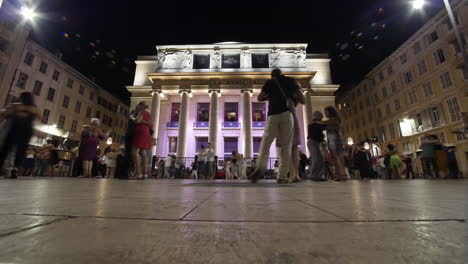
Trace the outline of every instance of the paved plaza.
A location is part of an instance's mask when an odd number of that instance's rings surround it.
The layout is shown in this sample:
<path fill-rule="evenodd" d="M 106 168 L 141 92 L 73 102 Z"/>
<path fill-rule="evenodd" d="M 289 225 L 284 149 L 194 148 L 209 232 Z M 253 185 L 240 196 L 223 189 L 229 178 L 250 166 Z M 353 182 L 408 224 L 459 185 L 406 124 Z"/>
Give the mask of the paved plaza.
<path fill-rule="evenodd" d="M 22 178 L 18 180 L 0 179 L 0 263 L 224 263 L 468 263 L 468 181 L 417 180 L 325 182 L 321 183 L 307 182 L 291 185 L 280 185 L 267 181 L 254 185 L 247 182 L 168 180 L 127 181 L 110 179 L 45 178 Z"/>

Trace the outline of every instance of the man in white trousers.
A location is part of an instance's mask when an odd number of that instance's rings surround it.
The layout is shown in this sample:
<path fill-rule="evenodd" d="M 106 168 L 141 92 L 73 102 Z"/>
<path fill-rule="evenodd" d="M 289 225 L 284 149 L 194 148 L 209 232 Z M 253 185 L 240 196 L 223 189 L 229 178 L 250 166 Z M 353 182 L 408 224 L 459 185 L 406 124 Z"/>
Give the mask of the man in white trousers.
<path fill-rule="evenodd" d="M 277 184 L 288 183 L 287 176 L 290 167 L 292 154 L 291 152 L 292 146 L 292 141 L 294 133 L 294 118 L 293 114 L 295 105 L 299 103 L 304 104 L 305 98 L 301 91 L 299 83 L 293 78 L 284 76 L 280 69 L 274 69 L 271 73 L 271 79 L 267 81 L 258 97 L 258 101 L 269 101 L 268 112 L 268 116 L 263 136 L 260 147 L 259 156 L 255 170 L 250 176 L 251 182 L 256 182 L 258 177 L 266 172 L 267 163 L 269 156 L 269 150 L 272 143 L 276 138 L 281 138 L 281 145 L 279 171 L 277 180 Z"/>

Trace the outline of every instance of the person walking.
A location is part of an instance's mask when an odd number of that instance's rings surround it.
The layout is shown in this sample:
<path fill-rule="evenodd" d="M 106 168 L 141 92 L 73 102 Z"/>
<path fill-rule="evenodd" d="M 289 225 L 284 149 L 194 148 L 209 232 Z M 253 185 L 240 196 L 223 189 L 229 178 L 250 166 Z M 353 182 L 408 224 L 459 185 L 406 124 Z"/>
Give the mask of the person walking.
<path fill-rule="evenodd" d="M 149 108 L 144 102 L 139 104 L 140 108 L 140 111 L 135 121 L 135 127 L 134 136 L 132 142 L 132 159 L 135 169 L 135 175 L 136 179 L 140 180 L 144 179 L 148 177 L 148 159 L 147 150 L 151 149 L 152 145 L 152 139 L 150 131 L 150 127 L 152 118 L 150 114 L 147 110 Z"/>
<path fill-rule="evenodd" d="M 322 113 L 318 111 L 313 113 L 313 123 L 311 124 L 308 125 L 308 140 L 307 144 L 310 154 L 310 161 L 309 178 L 315 181 L 321 181 L 325 180 L 324 169 L 324 158 L 322 150 L 322 145 L 324 141 L 324 132 L 326 129 L 326 125 L 322 124 L 315 123 L 314 122 L 318 121 L 322 121 L 323 117 Z"/>
<path fill-rule="evenodd" d="M 111 130 L 107 131 L 105 134 L 100 127 L 100 120 L 97 118 L 92 118 L 90 125 L 85 125 L 81 133 L 81 142 L 79 152 L 80 159 L 83 163 L 83 169 L 84 177 L 88 178 L 92 178 L 93 164 L 93 160 L 96 160 L 97 156 L 97 148 L 99 144 L 99 140 L 105 140 L 111 135 Z"/>
<path fill-rule="evenodd" d="M 271 73 L 271 79 L 266 82 L 257 98 L 260 102 L 265 101 L 269 101 L 268 110 L 268 116 L 262 140 L 260 146 L 259 157 L 256 164 L 256 168 L 249 177 L 252 182 L 256 182 L 258 177 L 265 173 L 269 156 L 269 150 L 272 143 L 278 137 L 282 138 L 279 170 L 277 183 L 288 183 L 287 174 L 290 168 L 292 153 L 292 141 L 294 133 L 294 118 L 295 104 L 300 103 L 305 104 L 305 98 L 301 91 L 299 83 L 293 78 L 284 76 L 280 69 L 274 69 Z"/>
<path fill-rule="evenodd" d="M 3 122 L 4 126 L 3 129 L 5 134 L 0 150 L 0 166 L 3 168 L 4 163 L 11 151 L 16 147 L 16 151 L 14 159 L 14 165 L 10 172 L 10 178 L 17 178 L 17 169 L 23 164 L 30 139 L 33 134 L 33 123 L 35 119 L 40 117 L 38 109 L 34 103 L 34 99 L 32 94 L 28 92 L 24 92 L 20 94 L 19 102 L 12 105 L 0 112 L 0 118 L 5 120 Z"/>

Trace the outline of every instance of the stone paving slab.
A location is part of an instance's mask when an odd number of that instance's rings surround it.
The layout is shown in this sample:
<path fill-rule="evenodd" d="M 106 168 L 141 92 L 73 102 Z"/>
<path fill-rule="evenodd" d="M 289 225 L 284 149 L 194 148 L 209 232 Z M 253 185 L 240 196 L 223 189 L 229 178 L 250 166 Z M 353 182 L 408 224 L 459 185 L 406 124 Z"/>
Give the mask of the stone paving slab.
<path fill-rule="evenodd" d="M 466 243 L 468 239 L 467 224 L 459 222 L 418 222 L 368 223 L 364 224 L 358 223 L 227 223 L 205 222 L 200 223 L 110 219 L 84 219 L 78 218 L 64 221 L 23 232 L 7 238 L 0 239 L 0 263 L 129 263 L 227 263 L 330 263 L 336 264 L 365 263 L 439 263 L 444 264 L 468 262 Z"/>
<path fill-rule="evenodd" d="M 201 205 L 184 219 L 193 220 L 228 221 L 321 221 L 325 222 L 332 221 L 346 221 L 344 219 L 297 201 L 265 201 L 261 202 L 257 201 L 242 202 L 234 201 L 213 201 L 209 200 Z"/>
<path fill-rule="evenodd" d="M 278 186 L 272 181 L 261 181 L 258 185 L 237 181 L 151 180 L 141 181 L 126 181 L 110 179 L 33 178 L 14 180 L 0 180 L 0 263 L 300 263 L 468 263 L 468 181 L 436 181 L 426 180 L 404 181 L 358 181 L 317 183 L 313 182 Z"/>
<path fill-rule="evenodd" d="M 4 214 L 0 214 L 0 238 L 18 232 L 32 228 L 52 223 L 58 220 L 62 220 L 65 219 L 61 217 L 39 216 L 24 215 Z"/>

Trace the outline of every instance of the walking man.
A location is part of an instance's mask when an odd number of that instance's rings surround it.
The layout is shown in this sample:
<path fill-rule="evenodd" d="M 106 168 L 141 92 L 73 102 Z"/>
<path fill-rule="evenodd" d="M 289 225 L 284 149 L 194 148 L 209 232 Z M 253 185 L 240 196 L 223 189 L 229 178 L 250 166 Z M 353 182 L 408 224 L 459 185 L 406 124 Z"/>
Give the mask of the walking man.
<path fill-rule="evenodd" d="M 287 183 L 287 175 L 290 168 L 292 153 L 291 153 L 294 130 L 294 119 L 293 114 L 297 103 L 305 104 L 305 98 L 302 93 L 299 83 L 293 78 L 284 76 L 280 69 L 274 69 L 271 73 L 271 80 L 267 81 L 258 97 L 258 101 L 269 101 L 268 112 L 268 116 L 261 144 L 256 168 L 250 176 L 252 182 L 256 182 L 258 177 L 264 173 L 266 169 L 269 156 L 269 150 L 272 143 L 277 137 L 281 138 L 281 148 L 279 170 L 277 181 L 279 183 Z"/>

